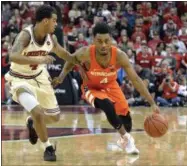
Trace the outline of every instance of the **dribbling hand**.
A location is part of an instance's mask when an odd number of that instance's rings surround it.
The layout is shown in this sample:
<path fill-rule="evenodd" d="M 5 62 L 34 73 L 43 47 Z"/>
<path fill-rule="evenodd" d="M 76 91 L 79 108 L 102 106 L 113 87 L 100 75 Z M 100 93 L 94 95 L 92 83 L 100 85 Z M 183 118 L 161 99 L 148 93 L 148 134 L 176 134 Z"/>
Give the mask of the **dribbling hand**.
<path fill-rule="evenodd" d="M 160 109 L 156 104 L 152 104 L 154 105 L 151 105 L 151 110 L 152 108 L 153 113 L 155 113 L 159 114 L 160 113 Z"/>
<path fill-rule="evenodd" d="M 63 79 L 60 77 L 54 77 L 52 81 L 52 83 L 51 83 L 54 88 L 56 87 L 63 82 Z"/>

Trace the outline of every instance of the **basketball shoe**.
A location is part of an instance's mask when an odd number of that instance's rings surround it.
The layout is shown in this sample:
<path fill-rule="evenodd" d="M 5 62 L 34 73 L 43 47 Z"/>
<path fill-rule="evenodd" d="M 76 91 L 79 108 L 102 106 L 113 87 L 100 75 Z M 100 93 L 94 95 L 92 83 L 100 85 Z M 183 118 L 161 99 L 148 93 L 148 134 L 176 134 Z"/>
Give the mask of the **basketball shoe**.
<path fill-rule="evenodd" d="M 56 161 L 56 154 L 55 153 L 56 149 L 56 145 L 55 144 L 55 149 L 53 146 L 49 146 L 45 149 L 44 156 L 44 161 Z"/>
<path fill-rule="evenodd" d="M 26 123 L 29 134 L 29 140 L 32 145 L 36 144 L 38 139 L 37 133 L 36 132 L 33 126 L 33 120 L 31 116 L 30 116 L 26 119 Z"/>
<path fill-rule="evenodd" d="M 121 137 L 120 135 L 120 139 L 117 141 L 117 145 L 121 148 L 126 151 L 127 154 L 132 154 L 137 155 L 139 154 L 139 150 L 137 149 L 134 142 L 134 138 L 128 133 L 125 134 L 125 135 Z"/>

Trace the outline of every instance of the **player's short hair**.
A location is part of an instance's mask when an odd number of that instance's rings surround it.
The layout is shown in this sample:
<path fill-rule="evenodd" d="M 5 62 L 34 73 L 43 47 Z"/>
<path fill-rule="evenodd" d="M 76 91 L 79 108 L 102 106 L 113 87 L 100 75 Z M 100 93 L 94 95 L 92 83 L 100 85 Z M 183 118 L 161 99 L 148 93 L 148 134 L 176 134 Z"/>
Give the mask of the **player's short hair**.
<path fill-rule="evenodd" d="M 39 7 L 38 8 L 36 11 L 35 18 L 36 22 L 40 22 L 45 18 L 51 18 L 52 16 L 52 14 L 57 14 L 56 9 L 48 5 L 43 5 Z"/>
<path fill-rule="evenodd" d="M 94 37 L 98 34 L 107 34 L 111 35 L 111 31 L 109 26 L 105 23 L 104 22 L 101 22 L 97 23 L 93 29 L 93 33 Z"/>

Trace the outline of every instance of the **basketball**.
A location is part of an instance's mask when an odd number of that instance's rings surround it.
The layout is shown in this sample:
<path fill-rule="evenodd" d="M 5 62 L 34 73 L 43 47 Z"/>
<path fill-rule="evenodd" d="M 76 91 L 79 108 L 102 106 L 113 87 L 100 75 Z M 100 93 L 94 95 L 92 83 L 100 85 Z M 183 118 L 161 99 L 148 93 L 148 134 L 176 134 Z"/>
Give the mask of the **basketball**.
<path fill-rule="evenodd" d="M 168 128 L 168 122 L 164 117 L 163 115 L 157 114 L 153 114 L 147 117 L 146 118 L 144 122 L 144 128 L 147 134 L 152 137 L 160 137 L 162 136 L 167 132 Z"/>

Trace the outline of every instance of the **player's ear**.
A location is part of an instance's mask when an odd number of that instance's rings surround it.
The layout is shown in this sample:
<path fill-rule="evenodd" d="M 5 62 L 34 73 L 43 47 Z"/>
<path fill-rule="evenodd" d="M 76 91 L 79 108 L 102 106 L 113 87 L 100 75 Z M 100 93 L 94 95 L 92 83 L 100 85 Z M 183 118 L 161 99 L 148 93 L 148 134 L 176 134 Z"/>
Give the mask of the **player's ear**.
<path fill-rule="evenodd" d="M 44 21 L 43 22 L 45 25 L 48 24 L 49 20 L 46 18 L 42 20 Z"/>

